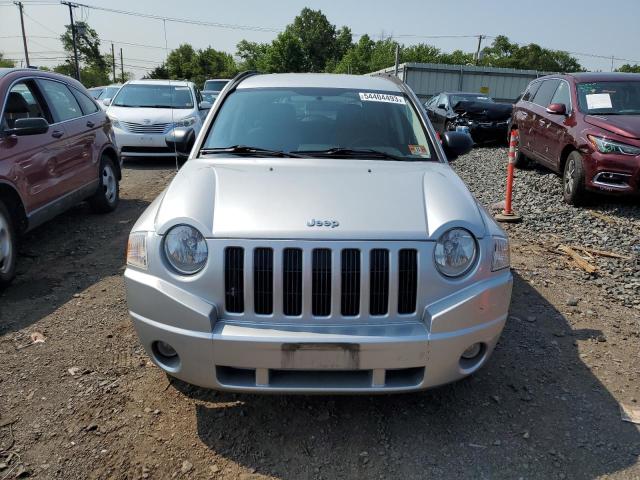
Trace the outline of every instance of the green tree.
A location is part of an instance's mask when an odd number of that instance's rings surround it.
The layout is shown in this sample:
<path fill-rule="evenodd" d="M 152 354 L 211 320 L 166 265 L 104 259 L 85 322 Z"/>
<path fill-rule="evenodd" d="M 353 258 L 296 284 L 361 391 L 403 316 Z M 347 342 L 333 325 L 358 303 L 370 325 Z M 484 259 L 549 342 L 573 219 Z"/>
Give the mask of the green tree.
<path fill-rule="evenodd" d="M 439 49 L 431 45 L 423 43 L 401 48 L 401 57 L 400 55 L 401 62 L 422 63 L 440 63 L 442 54 Z"/>
<path fill-rule="evenodd" d="M 354 45 L 345 53 L 337 64 L 334 70 L 335 73 L 343 73 L 362 74 L 370 72 L 370 66 L 372 53 L 376 43 L 366 34 L 365 34 L 360 37 L 358 42 Z"/>
<path fill-rule="evenodd" d="M 210 47 L 203 49 L 196 50 L 189 44 L 185 43 L 170 52 L 165 62 L 160 65 L 148 73 L 144 78 L 163 79 L 176 79 L 192 81 L 201 86 L 206 79 L 220 77 L 233 77 L 237 72 L 237 67 L 233 58 L 230 54 L 216 50 Z"/>
<path fill-rule="evenodd" d="M 106 57 L 100 53 L 100 40 L 96 31 L 85 22 L 80 21 L 75 23 L 76 29 L 76 42 L 81 70 L 81 80 L 85 86 L 89 87 L 107 84 L 110 82 L 110 68 Z M 54 71 L 68 75 L 75 76 L 75 63 L 73 45 L 73 37 L 71 25 L 66 25 L 65 31 L 60 37 L 63 48 L 67 54 L 67 59 L 64 64 L 54 67 Z"/>
<path fill-rule="evenodd" d="M 615 71 L 621 72 L 632 73 L 640 73 L 640 64 L 633 64 L 635 65 L 628 64 L 624 64 L 619 68 Z"/>
<path fill-rule="evenodd" d="M 290 32 L 285 30 L 285 32 L 280 33 L 268 48 L 263 61 L 264 70 L 268 72 L 302 72 L 306 71 L 307 65 L 305 57 L 303 45 L 297 37 Z"/>
<path fill-rule="evenodd" d="M 573 72 L 583 70 L 577 59 L 566 52 L 557 50 L 550 50 L 533 43 L 523 46 L 510 42 L 507 36 L 501 36 L 496 37 L 491 46 L 483 48 L 483 57 L 480 63 L 488 66 L 546 71 Z"/>
<path fill-rule="evenodd" d="M 5 59 L 3 54 L 4 53 L 0 52 L 0 67 L 7 67 L 12 68 L 10 67 L 15 67 L 15 63 L 11 60 Z"/>
<path fill-rule="evenodd" d="M 269 48 L 269 44 L 263 43 L 252 42 L 245 40 L 241 40 L 236 47 L 236 54 L 241 60 L 239 66 L 240 70 L 257 70 L 265 71 L 265 64 L 264 64 L 266 55 Z"/>
<path fill-rule="evenodd" d="M 309 8 L 303 8 L 300 14 L 296 16 L 292 24 L 286 27 L 285 33 L 297 39 L 303 53 L 304 65 L 304 70 L 311 72 L 319 72 L 324 71 L 327 63 L 335 59 L 336 49 L 336 29 L 334 25 L 330 23 L 325 15 L 319 10 L 313 10 Z M 287 38 L 287 42 L 291 44 L 291 40 Z M 298 63 L 296 59 L 293 63 Z M 282 38 L 278 41 L 282 42 Z"/>

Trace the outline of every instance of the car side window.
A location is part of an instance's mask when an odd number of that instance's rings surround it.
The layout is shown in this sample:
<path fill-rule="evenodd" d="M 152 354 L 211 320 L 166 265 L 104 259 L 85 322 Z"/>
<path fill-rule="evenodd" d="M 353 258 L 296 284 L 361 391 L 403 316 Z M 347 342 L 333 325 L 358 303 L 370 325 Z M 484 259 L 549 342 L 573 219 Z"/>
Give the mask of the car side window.
<path fill-rule="evenodd" d="M 525 93 L 522 98 L 523 101 L 531 101 L 535 95 L 540 86 L 541 82 L 537 81 L 536 82 L 532 82 L 528 87 Z"/>
<path fill-rule="evenodd" d="M 552 79 L 543 81 L 540 87 L 533 98 L 533 103 L 546 108 L 550 104 L 554 94 L 560 82 L 560 81 L 556 79 Z"/>
<path fill-rule="evenodd" d="M 553 97 L 552 98 L 550 103 L 556 103 L 565 104 L 567 111 L 570 109 L 571 105 L 569 85 L 566 81 L 561 81 Z"/>
<path fill-rule="evenodd" d="M 76 99 L 79 103 L 84 115 L 89 115 L 95 113 L 99 111 L 99 107 L 95 103 L 93 100 L 80 91 L 72 87 L 71 90 Z"/>
<path fill-rule="evenodd" d="M 0 123 L 1 130 L 13 128 L 17 119 L 24 118 L 44 118 L 51 124 L 51 117 L 33 81 L 26 80 L 16 83 L 9 92 Z"/>
<path fill-rule="evenodd" d="M 44 93 L 53 111 L 54 121 L 59 122 L 69 120 L 83 116 L 81 108 L 74 96 L 67 86 L 60 82 L 49 80 L 40 79 L 39 82 Z"/>
<path fill-rule="evenodd" d="M 444 108 L 447 108 L 448 105 L 447 96 L 443 94 L 442 93 L 439 97 L 437 105 L 444 105 Z"/>

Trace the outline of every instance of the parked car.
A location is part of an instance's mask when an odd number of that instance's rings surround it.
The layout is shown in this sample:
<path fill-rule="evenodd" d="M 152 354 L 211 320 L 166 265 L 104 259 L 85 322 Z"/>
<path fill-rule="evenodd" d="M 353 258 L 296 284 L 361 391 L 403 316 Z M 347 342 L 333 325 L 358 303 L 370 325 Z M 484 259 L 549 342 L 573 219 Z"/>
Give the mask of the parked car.
<path fill-rule="evenodd" d="M 15 274 L 18 236 L 50 219 L 80 201 L 87 200 L 95 212 L 110 212 L 116 208 L 119 198 L 120 163 L 110 122 L 105 113 L 100 109 L 87 90 L 78 81 L 62 75 L 30 69 L 11 69 L 1 68 L 0 73 L 0 97 L 2 101 L 0 113 L 0 287 L 6 286 Z"/>
<path fill-rule="evenodd" d="M 95 87 L 89 90 L 94 99 L 96 99 L 99 106 L 105 111 L 107 107 L 103 104 L 106 99 L 112 99 L 121 87 L 121 84 L 112 84 L 112 85 L 100 87 Z"/>
<path fill-rule="evenodd" d="M 210 106 L 202 101 L 194 82 L 166 80 L 137 80 L 125 83 L 111 100 L 106 99 L 107 113 L 113 124 L 121 157 L 176 157 L 176 152 L 168 148 L 165 142 L 165 135 L 175 127 L 191 127 L 197 134 L 202 124 L 201 111 Z"/>
<path fill-rule="evenodd" d="M 497 103 L 489 96 L 477 93 L 459 92 L 443 92 L 433 97 L 425 103 L 425 108 L 435 129 L 441 134 L 447 131 L 454 131 L 459 127 L 467 129 L 476 143 L 499 140 L 503 141 L 508 128 L 508 121 L 511 115 L 513 105 L 504 103 Z"/>
<path fill-rule="evenodd" d="M 205 90 L 200 92 L 202 97 L 201 106 L 202 104 L 201 112 L 201 116 L 203 120 L 206 116 L 217 98 L 220 92 L 214 91 L 209 91 Z"/>
<path fill-rule="evenodd" d="M 519 135 L 516 166 L 526 166 L 530 160 L 540 163 L 563 176 L 563 194 L 566 202 L 575 205 L 583 204 L 588 198 L 590 192 L 603 192 L 613 194 L 638 194 L 640 190 L 640 74 L 622 73 L 576 73 L 564 75 L 553 75 L 540 78 L 530 83 L 527 89 L 515 106 L 510 129 L 516 129 Z"/>
<path fill-rule="evenodd" d="M 209 91 L 219 93 L 223 90 L 225 86 L 229 83 L 230 79 L 210 79 L 205 81 L 203 88 L 203 91 Z"/>
<path fill-rule="evenodd" d="M 315 74 L 246 74 L 240 74 L 222 94 L 197 141 L 192 129 L 175 129 L 166 141 L 191 156 L 161 196 L 141 216 L 130 233 L 125 278 L 129 310 L 141 342 L 153 361 L 169 374 L 196 385 L 218 389 L 255 392 L 342 393 L 398 392 L 422 389 L 461 379 L 484 365 L 495 346 L 507 318 L 512 284 L 507 235 L 478 203 L 446 161 L 472 149 L 468 134 L 446 131 L 441 146 L 413 91 L 395 77 Z"/>

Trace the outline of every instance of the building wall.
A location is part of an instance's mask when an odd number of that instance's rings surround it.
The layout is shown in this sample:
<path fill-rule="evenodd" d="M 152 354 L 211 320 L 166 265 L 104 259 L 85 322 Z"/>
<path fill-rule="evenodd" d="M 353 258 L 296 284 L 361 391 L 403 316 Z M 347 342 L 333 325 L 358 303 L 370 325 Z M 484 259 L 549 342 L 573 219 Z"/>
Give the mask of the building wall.
<path fill-rule="evenodd" d="M 527 86 L 530 81 L 540 76 L 546 75 L 553 72 L 540 72 L 532 70 L 521 70 L 479 66 L 459 65 L 406 63 L 399 66 L 398 76 L 410 86 L 422 101 L 426 101 L 432 96 L 444 91 L 459 91 L 483 93 L 493 97 L 496 101 L 513 102 Z M 391 67 L 377 72 L 373 72 L 369 75 L 385 73 L 394 73 L 396 67 Z"/>

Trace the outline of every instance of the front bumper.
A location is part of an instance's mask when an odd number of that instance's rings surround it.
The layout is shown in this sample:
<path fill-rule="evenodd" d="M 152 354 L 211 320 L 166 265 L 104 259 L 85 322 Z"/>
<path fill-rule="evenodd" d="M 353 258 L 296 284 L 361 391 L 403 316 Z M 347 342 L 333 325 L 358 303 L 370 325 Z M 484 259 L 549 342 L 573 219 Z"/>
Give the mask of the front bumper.
<path fill-rule="evenodd" d="M 115 128 L 114 130 L 119 151 L 120 157 L 176 157 L 176 152 L 167 147 L 164 134 L 137 134 L 128 132 L 120 128 Z"/>
<path fill-rule="evenodd" d="M 246 321 L 219 318 L 215 306 L 161 279 L 133 269 L 127 269 L 125 276 L 130 314 L 142 345 L 155 363 L 168 373 L 186 382 L 205 387 L 228 391 L 290 393 L 378 393 L 420 390 L 455 381 L 474 372 L 485 364 L 494 349 L 507 318 L 512 286 L 512 276 L 508 270 L 474 284 L 429 305 L 422 316 L 422 321 L 387 318 L 383 323 L 353 324 L 268 324 L 264 320 Z M 162 357 L 155 346 L 157 341 L 166 342 L 174 348 L 179 357 L 171 359 Z M 475 343 L 482 343 L 482 348 L 477 357 L 471 360 L 461 359 L 462 352 Z"/>
<path fill-rule="evenodd" d="M 494 140 L 502 141 L 507 136 L 508 128 L 508 120 L 503 121 L 489 122 L 473 122 L 470 126 L 469 124 L 470 133 L 474 141 L 478 142 L 491 141 L 496 141 Z"/>
<path fill-rule="evenodd" d="M 608 193 L 619 194 L 636 194 L 640 193 L 640 156 L 634 156 L 619 154 L 605 154 L 595 151 L 590 151 L 584 156 L 585 179 L 586 187 L 591 190 L 603 191 Z"/>

